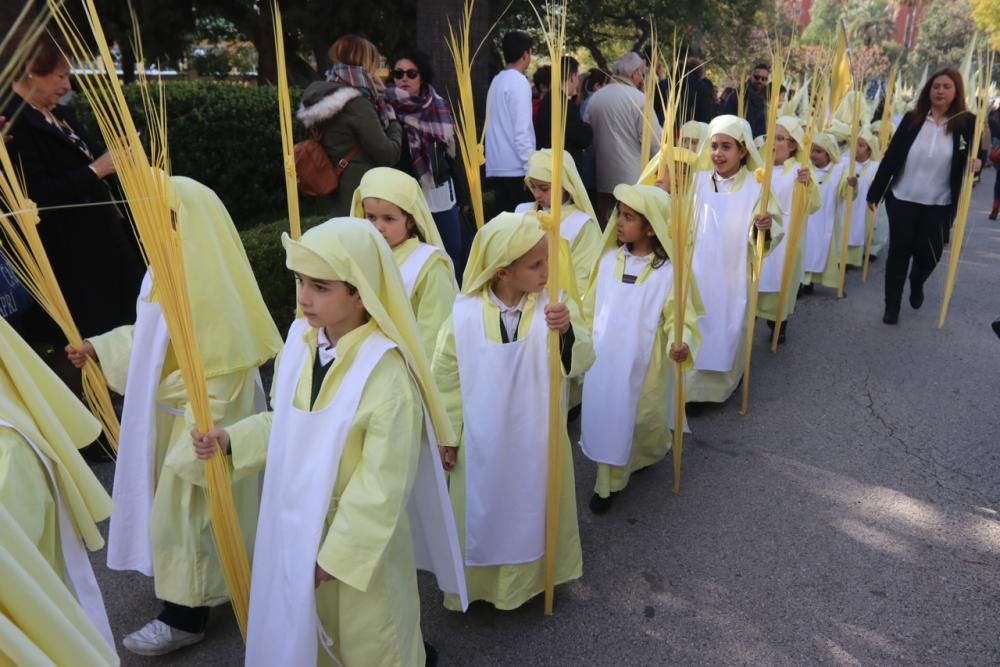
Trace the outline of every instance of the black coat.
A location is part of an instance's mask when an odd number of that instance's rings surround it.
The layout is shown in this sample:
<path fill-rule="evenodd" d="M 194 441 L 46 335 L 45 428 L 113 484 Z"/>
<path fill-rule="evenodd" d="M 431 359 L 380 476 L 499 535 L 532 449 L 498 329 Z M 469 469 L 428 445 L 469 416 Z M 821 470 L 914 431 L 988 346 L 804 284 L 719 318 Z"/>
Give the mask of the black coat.
<path fill-rule="evenodd" d="M 17 95 L 3 114 L 11 121 L 8 148 L 15 165 L 22 169 L 27 194 L 40 208 L 39 234 L 73 318 L 84 337 L 100 334 L 117 326 L 134 322 L 136 300 L 145 268 L 133 232 L 116 205 L 108 183 L 99 179 L 88 165 L 103 152 L 101 147 L 89 138 L 72 109 L 59 105 L 52 114 L 69 124 L 91 152 L 90 157 L 59 129 L 49 124 L 41 113 L 24 103 Z M 35 342 L 60 343 L 64 340 L 52 321 L 37 306 L 17 326 L 24 337 Z M 43 209 L 62 206 L 71 207 L 52 210 Z"/>
<path fill-rule="evenodd" d="M 912 121 L 914 110 L 903 117 L 884 154 L 868 192 L 867 201 L 876 204 L 884 197 L 893 180 L 902 176 L 903 171 L 909 151 L 919 133 L 923 123 L 913 126 Z M 950 173 L 951 207 L 953 216 L 956 208 L 973 137 L 975 116 L 967 113 L 967 120 L 952 134 L 953 142 L 953 149 Z M 979 152 L 973 151 L 971 156 L 976 157 Z"/>
<path fill-rule="evenodd" d="M 593 141 L 593 130 L 590 124 L 583 120 L 575 100 L 568 100 L 566 107 L 566 115 L 564 127 L 564 149 L 571 154 L 578 170 L 580 168 L 581 156 L 582 151 L 590 147 Z M 551 148 L 551 95 L 546 95 L 541 101 L 538 114 L 534 124 L 537 149 Z"/>

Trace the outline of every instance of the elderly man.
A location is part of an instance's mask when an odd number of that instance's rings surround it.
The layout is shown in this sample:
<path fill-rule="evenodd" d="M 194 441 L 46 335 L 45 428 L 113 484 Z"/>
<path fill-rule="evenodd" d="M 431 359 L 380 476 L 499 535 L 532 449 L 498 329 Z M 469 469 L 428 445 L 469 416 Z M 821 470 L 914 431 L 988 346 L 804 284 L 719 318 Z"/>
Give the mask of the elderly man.
<path fill-rule="evenodd" d="M 648 68 L 642 56 L 634 52 L 630 52 L 612 64 L 613 80 L 594 94 L 589 103 L 583 120 L 593 127 L 594 138 L 593 143 L 596 162 L 596 196 L 595 207 L 602 228 L 606 225 L 615 201 L 612 193 L 617 184 L 635 184 L 651 155 L 640 155 L 643 130 L 646 123 L 651 124 L 654 139 L 651 143 L 651 151 L 657 146 L 662 128 L 655 115 L 647 119 L 643 117 L 644 97 L 641 88 Z"/>

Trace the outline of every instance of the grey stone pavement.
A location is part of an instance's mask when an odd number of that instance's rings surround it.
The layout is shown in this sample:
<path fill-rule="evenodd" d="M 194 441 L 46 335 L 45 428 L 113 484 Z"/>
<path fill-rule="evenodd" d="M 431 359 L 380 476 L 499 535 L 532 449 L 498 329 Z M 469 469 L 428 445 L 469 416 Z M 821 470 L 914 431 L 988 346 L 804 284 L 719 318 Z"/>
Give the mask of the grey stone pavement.
<path fill-rule="evenodd" d="M 762 324 L 755 339 L 750 415 L 739 417 L 735 400 L 690 420 L 693 433 L 685 442 L 681 496 L 671 495 L 672 467 L 669 459 L 636 478 L 607 515 L 595 518 L 587 509 L 595 468 L 576 451 L 576 483 L 585 577 L 557 589 L 555 615 L 545 618 L 539 599 L 514 612 L 500 612 L 480 602 L 463 615 L 445 611 L 431 580 L 421 578 L 424 635 L 439 648 L 441 665 L 1000 665 L 1000 455 L 1000 342 L 988 327 L 1000 313 L 1000 224 L 986 220 L 995 172 L 989 169 L 976 191 L 968 239 L 947 324 L 941 331 L 935 324 L 946 272 L 943 263 L 928 283 L 926 305 L 918 312 L 905 304 L 898 327 L 881 324 L 884 258 L 874 265 L 868 283 L 861 286 L 859 271 L 847 275 L 848 298 L 839 302 L 825 289 L 799 302 L 786 345 L 771 355 Z M 139 575 L 107 571 L 103 551 L 93 556 L 117 639 L 142 625 L 157 612 L 151 582 Z M 228 608 L 215 611 L 206 642 L 161 659 L 140 659 L 120 649 L 124 665 L 239 665 L 243 647 Z M 109 465 L 99 471 L 109 484 Z"/>

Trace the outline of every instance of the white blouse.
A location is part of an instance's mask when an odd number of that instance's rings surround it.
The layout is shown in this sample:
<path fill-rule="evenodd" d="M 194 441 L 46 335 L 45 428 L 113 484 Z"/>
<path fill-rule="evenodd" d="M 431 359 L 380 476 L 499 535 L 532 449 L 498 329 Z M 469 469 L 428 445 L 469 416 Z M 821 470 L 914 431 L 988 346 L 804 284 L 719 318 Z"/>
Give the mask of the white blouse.
<path fill-rule="evenodd" d="M 894 182 L 892 188 L 893 195 L 900 200 L 927 205 L 951 205 L 951 187 L 950 182 L 951 164 L 954 150 L 953 137 L 947 133 L 947 120 L 938 125 L 929 114 L 907 154 L 902 174 Z"/>

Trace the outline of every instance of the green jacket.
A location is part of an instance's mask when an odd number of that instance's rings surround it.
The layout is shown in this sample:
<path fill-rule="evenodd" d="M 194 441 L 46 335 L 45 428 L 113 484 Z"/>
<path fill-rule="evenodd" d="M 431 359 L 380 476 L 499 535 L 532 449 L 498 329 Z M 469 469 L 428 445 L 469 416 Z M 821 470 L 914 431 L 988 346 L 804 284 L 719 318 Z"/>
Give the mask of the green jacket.
<path fill-rule="evenodd" d="M 308 128 L 318 130 L 320 139 L 334 165 L 355 146 L 360 145 L 361 151 L 342 174 L 338 190 L 329 197 L 333 216 L 350 216 L 352 196 L 365 172 L 377 166 L 395 167 L 400 160 L 402 129 L 398 121 L 392 120 L 385 129 L 373 104 L 356 89 L 337 83 L 323 81 L 310 84 L 304 92 L 297 118 Z"/>

